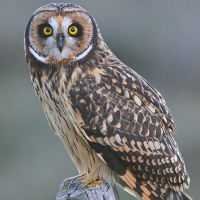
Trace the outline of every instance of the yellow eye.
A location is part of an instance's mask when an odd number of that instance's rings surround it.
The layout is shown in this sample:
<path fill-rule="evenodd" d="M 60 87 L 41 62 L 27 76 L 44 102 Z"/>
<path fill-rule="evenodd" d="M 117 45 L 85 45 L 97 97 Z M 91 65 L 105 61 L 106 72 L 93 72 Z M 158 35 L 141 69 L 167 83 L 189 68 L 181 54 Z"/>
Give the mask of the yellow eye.
<path fill-rule="evenodd" d="M 46 26 L 45 28 L 44 26 L 43 32 L 46 36 L 50 36 L 53 32 L 53 30 L 50 26 Z"/>
<path fill-rule="evenodd" d="M 77 26 L 72 25 L 72 27 L 71 25 L 68 29 L 68 33 L 72 36 L 76 36 L 77 35 L 79 30 L 78 30 Z"/>

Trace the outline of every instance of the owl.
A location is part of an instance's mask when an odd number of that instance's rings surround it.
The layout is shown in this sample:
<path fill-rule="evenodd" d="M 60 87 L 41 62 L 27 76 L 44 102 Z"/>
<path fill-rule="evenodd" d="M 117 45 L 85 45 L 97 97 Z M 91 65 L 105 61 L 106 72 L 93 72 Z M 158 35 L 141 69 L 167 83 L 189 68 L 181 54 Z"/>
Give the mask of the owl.
<path fill-rule="evenodd" d="M 97 180 L 105 181 L 110 179 L 113 184 L 117 183 L 130 193 L 139 199 L 148 200 L 187 200 L 191 198 L 182 191 L 189 186 L 190 181 L 183 159 L 173 135 L 175 128 L 174 121 L 164 99 L 161 94 L 142 77 L 118 59 L 112 52 L 105 43 L 94 19 L 86 10 L 75 4 L 61 4 L 51 3 L 36 10 L 29 19 L 25 32 L 25 48 L 26 60 L 29 66 L 33 87 L 40 101 L 49 124 L 61 140 L 78 170 L 82 182 L 85 186 Z"/>

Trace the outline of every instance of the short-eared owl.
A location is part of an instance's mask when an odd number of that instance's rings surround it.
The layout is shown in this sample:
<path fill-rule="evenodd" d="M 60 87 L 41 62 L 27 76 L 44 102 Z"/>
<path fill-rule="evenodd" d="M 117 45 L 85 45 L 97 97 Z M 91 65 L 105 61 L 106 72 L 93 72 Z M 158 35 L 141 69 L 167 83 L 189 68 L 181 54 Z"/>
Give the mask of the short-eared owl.
<path fill-rule="evenodd" d="M 189 186 L 189 180 L 183 159 L 173 135 L 175 124 L 168 108 L 161 94 L 142 77 L 119 60 L 106 45 L 94 19 L 85 9 L 73 4 L 58 4 L 52 3 L 36 10 L 29 19 L 25 32 L 25 43 L 26 59 L 30 69 L 31 78 L 34 89 L 41 103 L 51 128 L 55 131 L 65 146 L 82 177 L 82 181 L 86 185 L 96 180 L 111 180 L 118 183 L 132 194 L 137 194 L 138 198 L 146 200 L 180 200 L 191 199 L 182 191 Z"/>

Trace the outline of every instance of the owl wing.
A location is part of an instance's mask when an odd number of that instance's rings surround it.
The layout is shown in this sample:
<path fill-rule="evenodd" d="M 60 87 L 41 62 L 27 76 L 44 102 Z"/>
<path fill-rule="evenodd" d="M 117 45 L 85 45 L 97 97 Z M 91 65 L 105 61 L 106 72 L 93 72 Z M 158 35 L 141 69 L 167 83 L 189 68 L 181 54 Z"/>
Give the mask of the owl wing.
<path fill-rule="evenodd" d="M 186 172 L 183 160 L 178 147 L 172 135 L 175 129 L 174 123 L 169 111 L 163 98 L 157 91 L 140 76 L 132 70 L 125 66 L 105 66 L 103 71 L 99 70 L 90 73 L 81 80 L 77 81 L 70 93 L 72 105 L 79 118 L 79 122 L 89 144 L 102 158 L 113 171 L 117 174 L 128 184 L 130 188 L 134 188 L 140 195 L 147 196 L 151 185 L 151 190 L 155 189 L 154 193 L 155 197 L 161 194 L 156 194 L 156 187 L 165 188 L 171 188 L 178 191 L 187 186 L 189 179 Z"/>

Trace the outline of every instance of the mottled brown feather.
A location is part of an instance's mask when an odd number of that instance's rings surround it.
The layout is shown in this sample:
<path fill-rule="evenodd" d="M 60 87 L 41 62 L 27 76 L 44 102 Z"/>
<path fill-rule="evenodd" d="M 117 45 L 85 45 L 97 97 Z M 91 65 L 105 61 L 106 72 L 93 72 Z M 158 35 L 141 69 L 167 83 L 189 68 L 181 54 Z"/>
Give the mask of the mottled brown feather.
<path fill-rule="evenodd" d="M 85 177 L 83 181 L 86 185 L 97 179 L 117 181 L 124 189 L 133 195 L 137 194 L 139 199 L 154 200 L 190 199 L 181 191 L 189 185 L 189 180 L 181 154 L 173 136 L 175 129 L 174 121 L 161 94 L 143 78 L 116 58 L 104 42 L 94 19 L 86 10 L 74 4 L 58 4 L 52 3 L 36 10 L 31 17 L 27 25 L 25 33 L 25 49 L 27 62 L 30 67 L 31 79 L 36 93 L 40 100 L 46 116 L 51 127 L 57 134 L 67 149 L 81 176 Z M 38 33 L 38 26 L 48 23 L 54 28 L 52 37 L 41 37 Z M 72 23 L 78 23 L 82 29 L 82 35 L 78 37 L 71 37 L 67 30 Z M 63 43 L 64 50 L 58 50 L 58 36 L 61 32 L 64 38 Z"/>

